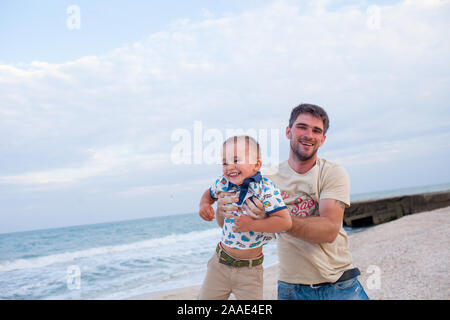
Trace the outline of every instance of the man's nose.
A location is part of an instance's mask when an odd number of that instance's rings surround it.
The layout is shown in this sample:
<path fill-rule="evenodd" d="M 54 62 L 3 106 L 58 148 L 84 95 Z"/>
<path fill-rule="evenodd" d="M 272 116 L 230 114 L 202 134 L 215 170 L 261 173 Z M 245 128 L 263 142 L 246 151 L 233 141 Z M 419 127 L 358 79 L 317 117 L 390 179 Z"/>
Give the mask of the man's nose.
<path fill-rule="evenodd" d="M 312 129 L 308 128 L 309 129 L 304 130 L 302 136 L 302 138 L 306 138 L 310 140 L 313 138 L 313 134 Z"/>

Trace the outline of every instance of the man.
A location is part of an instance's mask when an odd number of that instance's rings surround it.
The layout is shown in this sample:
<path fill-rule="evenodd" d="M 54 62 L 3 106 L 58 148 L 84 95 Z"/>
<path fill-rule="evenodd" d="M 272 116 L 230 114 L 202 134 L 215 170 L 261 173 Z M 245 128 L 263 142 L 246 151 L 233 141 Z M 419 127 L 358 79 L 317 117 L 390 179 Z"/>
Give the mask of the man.
<path fill-rule="evenodd" d="M 369 299 L 357 278 L 360 273 L 353 265 L 348 246 L 348 237 L 342 225 L 344 211 L 350 204 L 350 185 L 347 173 L 341 166 L 317 157 L 317 151 L 324 144 L 329 124 L 327 113 L 319 106 L 308 104 L 301 104 L 293 109 L 286 130 L 286 136 L 290 141 L 290 151 L 288 160 L 280 164 L 278 172 L 272 175 L 267 175 L 281 190 L 283 199 L 288 208 L 292 218 L 292 228 L 287 232 L 281 234 L 277 242 L 279 261 L 278 299 L 286 300 L 301 299 Z M 234 208 L 228 204 L 234 202 L 235 197 L 223 197 L 228 194 L 223 194 L 218 203 L 218 221 L 223 213 Z M 249 201 L 242 207 L 248 212 L 260 217 L 264 215 L 263 206 L 256 198 L 253 203 Z"/>

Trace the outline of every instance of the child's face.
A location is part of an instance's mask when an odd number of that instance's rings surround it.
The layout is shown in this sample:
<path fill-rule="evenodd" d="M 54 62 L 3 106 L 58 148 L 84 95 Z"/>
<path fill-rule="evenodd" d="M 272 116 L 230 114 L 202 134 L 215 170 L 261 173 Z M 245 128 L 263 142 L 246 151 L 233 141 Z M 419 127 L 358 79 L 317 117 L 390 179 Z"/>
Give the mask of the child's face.
<path fill-rule="evenodd" d="M 231 181 L 234 185 L 241 185 L 245 179 L 252 176 L 258 172 L 261 167 L 262 163 L 260 159 L 257 159 L 257 152 L 246 146 L 246 141 L 239 141 L 235 142 L 227 142 L 223 149 L 223 173 L 227 180 Z"/>

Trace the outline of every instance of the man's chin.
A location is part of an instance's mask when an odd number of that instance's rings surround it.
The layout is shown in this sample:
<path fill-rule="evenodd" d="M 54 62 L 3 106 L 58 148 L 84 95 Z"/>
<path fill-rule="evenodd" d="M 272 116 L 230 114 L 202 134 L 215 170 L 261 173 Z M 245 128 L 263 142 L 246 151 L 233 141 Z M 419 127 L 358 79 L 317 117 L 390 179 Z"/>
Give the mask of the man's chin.
<path fill-rule="evenodd" d="M 301 161 L 307 161 L 311 160 L 314 156 L 316 154 L 313 154 L 309 156 L 303 156 L 298 159 Z"/>
<path fill-rule="evenodd" d="M 291 148 L 291 149 L 298 160 L 303 161 L 307 161 L 312 159 L 316 156 L 317 150 L 312 151 L 310 154 L 307 154 L 296 151 Z"/>

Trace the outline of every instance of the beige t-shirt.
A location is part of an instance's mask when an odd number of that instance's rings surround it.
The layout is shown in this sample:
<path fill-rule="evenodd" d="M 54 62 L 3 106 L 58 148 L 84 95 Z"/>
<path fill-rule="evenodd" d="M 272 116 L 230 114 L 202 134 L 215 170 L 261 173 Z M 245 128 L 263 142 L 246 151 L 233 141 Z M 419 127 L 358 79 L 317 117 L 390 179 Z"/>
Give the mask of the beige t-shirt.
<path fill-rule="evenodd" d="M 287 233 L 281 233 L 277 241 L 279 261 L 279 280 L 290 283 L 301 284 L 315 284 L 325 282 L 336 282 L 345 270 L 353 268 L 351 255 L 348 246 L 348 237 L 342 226 L 334 242 L 330 243 L 314 244 L 292 236 Z M 341 166 L 319 158 L 313 168 L 304 174 L 297 173 L 289 166 L 288 161 L 281 163 L 276 174 L 264 174 L 275 183 L 278 187 L 291 215 L 303 217 L 312 216 L 319 216 L 319 200 L 328 198 L 343 201 L 348 207 L 350 203 L 349 195 L 350 189 L 350 182 L 347 173 Z"/>

